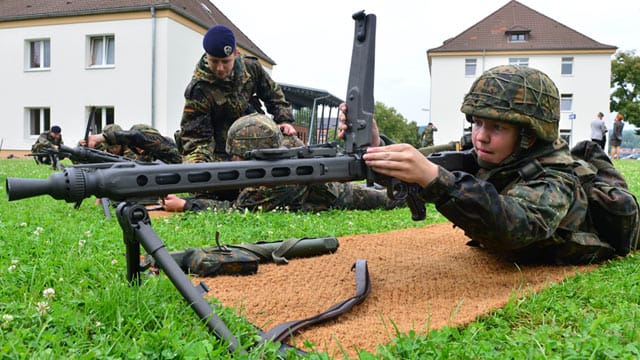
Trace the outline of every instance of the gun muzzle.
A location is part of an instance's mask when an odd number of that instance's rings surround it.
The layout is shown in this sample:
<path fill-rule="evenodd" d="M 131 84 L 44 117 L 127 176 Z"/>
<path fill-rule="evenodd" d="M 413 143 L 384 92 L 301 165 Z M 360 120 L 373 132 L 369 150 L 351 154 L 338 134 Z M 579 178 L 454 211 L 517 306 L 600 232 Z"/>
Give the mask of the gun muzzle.
<path fill-rule="evenodd" d="M 77 202 L 87 197 L 85 194 L 85 181 L 83 171 L 71 171 L 65 170 L 65 171 L 52 174 L 48 179 L 10 178 L 6 178 L 6 188 L 8 200 L 11 201 L 43 195 L 49 195 L 55 199 L 70 202 Z"/>

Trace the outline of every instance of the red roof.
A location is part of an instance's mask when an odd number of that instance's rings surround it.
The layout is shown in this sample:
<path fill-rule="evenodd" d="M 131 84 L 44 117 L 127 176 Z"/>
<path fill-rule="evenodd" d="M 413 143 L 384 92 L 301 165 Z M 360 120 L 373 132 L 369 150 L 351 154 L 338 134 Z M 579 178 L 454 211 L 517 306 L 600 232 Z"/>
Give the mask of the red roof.
<path fill-rule="evenodd" d="M 234 31 L 238 45 L 275 66 L 274 61 L 269 57 L 238 28 L 216 7 L 210 1 L 202 0 L 64 0 L 1 0 L 0 5 L 0 23 L 4 22 L 35 19 L 115 13 L 121 13 L 143 11 L 150 11 L 151 7 L 160 10 L 168 9 L 192 21 L 206 29 L 219 24 L 227 26 Z"/>
<path fill-rule="evenodd" d="M 600 43 L 516 1 L 512 0 L 491 14 L 458 35 L 444 42 L 441 46 L 430 49 L 426 53 L 478 51 L 549 50 L 607 50 L 613 53 L 617 47 Z M 510 41 L 506 32 L 526 34 L 526 41 Z"/>

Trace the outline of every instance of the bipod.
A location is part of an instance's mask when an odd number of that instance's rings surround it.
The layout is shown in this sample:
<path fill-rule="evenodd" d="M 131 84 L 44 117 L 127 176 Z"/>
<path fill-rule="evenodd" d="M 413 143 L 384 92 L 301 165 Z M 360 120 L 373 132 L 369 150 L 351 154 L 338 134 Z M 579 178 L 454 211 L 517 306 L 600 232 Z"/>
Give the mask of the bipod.
<path fill-rule="evenodd" d="M 156 266 L 165 273 L 175 287 L 209 329 L 218 338 L 229 343 L 228 348 L 231 352 L 238 351 L 243 354 L 247 352 L 240 348 L 237 340 L 230 330 L 214 312 L 208 301 L 202 295 L 210 290 L 202 281 L 195 287 L 187 276 L 166 249 L 163 242 L 152 228 L 148 211 L 144 206 L 135 203 L 123 202 L 117 206 L 116 214 L 123 233 L 126 251 L 127 279 L 131 285 L 139 286 L 141 282 L 141 272 L 147 269 L 140 264 L 140 245 L 154 258 Z M 306 353 L 281 341 L 279 351 L 283 355 L 288 349 L 293 349 L 302 355 Z M 256 328 L 261 338 L 260 344 L 271 339 L 268 335 Z"/>

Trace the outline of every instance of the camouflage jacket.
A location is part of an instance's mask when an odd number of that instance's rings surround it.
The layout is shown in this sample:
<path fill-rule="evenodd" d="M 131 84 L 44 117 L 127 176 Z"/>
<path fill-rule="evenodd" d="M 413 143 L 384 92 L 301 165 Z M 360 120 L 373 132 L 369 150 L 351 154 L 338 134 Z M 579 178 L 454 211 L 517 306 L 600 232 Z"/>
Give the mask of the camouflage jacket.
<path fill-rule="evenodd" d="M 557 141 L 553 146 L 547 145 L 541 149 L 535 149 L 522 159 L 491 170 L 480 169 L 471 173 L 460 171 L 449 171 L 441 167 L 437 178 L 420 192 L 422 201 L 435 204 L 438 211 L 463 230 L 467 236 L 484 247 L 517 259 L 558 263 L 582 263 L 601 260 L 612 256 L 613 248 L 606 243 L 600 241 L 597 235 L 591 232 L 587 219 L 588 199 L 571 166 L 573 159 L 564 141 Z M 541 163 L 533 160 L 544 158 L 545 165 L 531 176 L 524 176 L 522 171 L 527 163 Z"/>
<path fill-rule="evenodd" d="M 132 157 L 137 160 L 144 161 L 152 161 L 159 160 L 165 163 L 182 163 L 182 157 L 174 143 L 160 134 L 157 130 L 150 130 L 146 131 L 135 130 L 121 131 L 105 130 L 103 134 L 108 145 L 122 145 L 123 147 L 121 156 Z"/>
<path fill-rule="evenodd" d="M 45 132 L 41 133 L 35 143 L 33 144 L 31 149 L 32 153 L 39 153 L 46 149 L 50 149 L 54 146 L 58 146 L 64 143 L 61 136 L 59 139 L 54 139 L 51 135 L 50 130 Z"/>
<path fill-rule="evenodd" d="M 207 66 L 204 54 L 196 66 L 192 79 L 185 92 L 185 104 L 181 121 L 181 129 L 180 136 L 183 149 L 183 155 L 187 155 L 199 148 L 207 148 L 208 153 L 218 153 L 225 154 L 226 134 L 231 124 L 239 117 L 256 112 L 264 113 L 259 101 L 263 102 L 268 112 L 272 114 L 276 123 L 293 122 L 292 108 L 286 100 L 280 87 L 274 82 L 255 58 L 240 55 L 236 58 L 233 73 L 228 79 L 217 79 Z"/>

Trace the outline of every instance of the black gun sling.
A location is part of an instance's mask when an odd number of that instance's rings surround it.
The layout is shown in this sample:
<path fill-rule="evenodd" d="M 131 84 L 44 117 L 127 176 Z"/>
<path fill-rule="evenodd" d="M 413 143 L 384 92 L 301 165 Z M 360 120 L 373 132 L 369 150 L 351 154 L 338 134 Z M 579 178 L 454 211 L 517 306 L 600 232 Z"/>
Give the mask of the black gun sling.
<path fill-rule="evenodd" d="M 260 336 L 265 340 L 271 340 L 275 342 L 281 342 L 283 341 L 301 329 L 332 319 L 348 311 L 354 306 L 362 302 L 370 292 L 371 286 L 366 260 L 362 259 L 357 259 L 351 270 L 355 269 L 356 283 L 356 291 L 354 296 L 335 304 L 325 311 L 316 315 L 304 319 L 285 322 L 277 325 Z"/>

